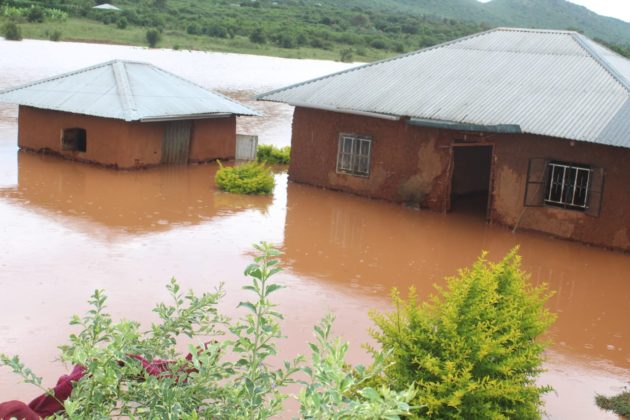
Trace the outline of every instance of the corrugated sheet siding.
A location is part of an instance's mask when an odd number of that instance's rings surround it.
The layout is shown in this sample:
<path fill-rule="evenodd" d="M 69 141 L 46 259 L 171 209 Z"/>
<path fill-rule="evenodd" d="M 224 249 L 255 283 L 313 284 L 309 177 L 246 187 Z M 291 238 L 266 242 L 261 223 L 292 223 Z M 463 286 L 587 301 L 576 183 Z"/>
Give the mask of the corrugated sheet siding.
<path fill-rule="evenodd" d="M 620 118 L 615 119 L 629 100 L 628 87 L 614 77 L 614 73 L 630 75 L 630 62 L 589 40 L 595 46 L 585 49 L 576 38 L 582 36 L 572 32 L 499 29 L 433 48 L 357 68 L 262 95 L 260 99 L 333 108 L 483 125 L 518 124 L 523 132 L 621 146 L 630 147 L 630 136 L 625 136 L 620 129 Z M 613 67 L 612 72 L 605 67 L 609 64 Z M 591 51 L 597 52 L 597 57 L 591 56 Z"/>

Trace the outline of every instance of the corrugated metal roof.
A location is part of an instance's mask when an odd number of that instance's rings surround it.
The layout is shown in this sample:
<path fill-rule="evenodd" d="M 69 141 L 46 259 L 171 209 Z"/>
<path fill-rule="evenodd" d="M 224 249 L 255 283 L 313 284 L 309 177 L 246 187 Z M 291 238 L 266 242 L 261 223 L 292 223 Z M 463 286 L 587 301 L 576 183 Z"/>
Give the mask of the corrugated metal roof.
<path fill-rule="evenodd" d="M 148 120 L 168 120 L 210 117 L 222 115 L 261 115 L 256 112 L 235 101 L 206 89 L 180 77 L 147 63 L 115 60 L 0 92 L 0 101 L 41 108 L 129 121 Z"/>
<path fill-rule="evenodd" d="M 105 4 L 102 4 L 92 7 L 92 9 L 107 10 L 119 11 L 123 10 L 113 5 L 108 3 L 103 3 Z"/>
<path fill-rule="evenodd" d="M 484 126 L 518 125 L 522 132 L 605 144 L 630 148 L 630 61 L 578 33 L 569 31 L 498 28 L 426 49 L 358 67 L 263 94 L 257 99 L 289 103 L 295 105 L 351 112 L 355 111 Z"/>

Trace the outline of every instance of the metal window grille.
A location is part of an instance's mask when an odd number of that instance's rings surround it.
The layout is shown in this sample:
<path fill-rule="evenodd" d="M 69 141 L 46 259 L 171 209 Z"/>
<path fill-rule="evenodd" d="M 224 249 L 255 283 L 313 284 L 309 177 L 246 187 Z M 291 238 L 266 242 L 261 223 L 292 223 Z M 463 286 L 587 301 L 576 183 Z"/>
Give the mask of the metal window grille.
<path fill-rule="evenodd" d="M 365 176 L 369 175 L 370 166 L 371 144 L 372 140 L 370 138 L 351 135 L 342 134 L 339 139 L 339 143 L 337 165 L 337 171 L 356 175 Z"/>
<path fill-rule="evenodd" d="M 592 169 L 558 162 L 548 162 L 548 178 L 546 187 L 545 204 L 563 207 L 566 208 L 584 210 L 588 207 L 589 197 L 589 188 L 591 180 Z"/>

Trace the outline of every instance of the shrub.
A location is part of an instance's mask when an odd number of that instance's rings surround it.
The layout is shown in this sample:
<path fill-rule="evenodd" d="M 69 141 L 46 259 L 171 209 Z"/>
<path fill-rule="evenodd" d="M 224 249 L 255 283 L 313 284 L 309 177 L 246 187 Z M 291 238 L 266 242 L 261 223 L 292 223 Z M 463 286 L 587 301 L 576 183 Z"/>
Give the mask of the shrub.
<path fill-rule="evenodd" d="M 20 27 L 15 23 L 13 22 L 9 22 L 3 26 L 3 34 L 6 40 L 9 40 L 18 41 L 22 40 L 22 36 Z"/>
<path fill-rule="evenodd" d="M 160 32 L 156 29 L 151 29 L 147 30 L 146 35 L 147 42 L 150 48 L 152 48 L 156 47 L 159 42 L 161 38 Z"/>
<path fill-rule="evenodd" d="M 267 38 L 262 28 L 256 28 L 249 36 L 249 40 L 253 43 L 262 44 L 266 43 Z"/>
<path fill-rule="evenodd" d="M 39 7 L 35 6 L 31 6 L 31 7 L 27 15 L 26 15 L 28 22 L 35 23 L 42 23 L 44 20 L 44 11 Z"/>
<path fill-rule="evenodd" d="M 55 42 L 60 40 L 62 35 L 61 31 L 57 30 L 56 30 L 51 33 L 50 32 L 49 38 L 51 41 L 55 41 Z"/>
<path fill-rule="evenodd" d="M 270 164 L 288 164 L 290 161 L 290 154 L 291 148 L 288 146 L 280 148 L 270 145 L 259 145 L 257 149 L 257 154 L 256 154 L 258 162 L 264 162 Z"/>
<path fill-rule="evenodd" d="M 626 390 L 620 394 L 612 397 L 606 397 L 602 395 L 596 396 L 596 404 L 601 408 L 605 410 L 613 411 L 617 414 L 626 418 L 630 418 L 630 391 Z"/>
<path fill-rule="evenodd" d="M 350 48 L 347 48 L 340 50 L 340 61 L 345 62 L 352 62 L 353 56 L 353 50 Z"/>
<path fill-rule="evenodd" d="M 90 300 L 91 308 L 84 317 L 73 316 L 71 324 L 80 327 L 80 332 L 71 335 L 69 344 L 62 347 L 62 360 L 85 368 L 85 372 L 64 404 L 67 418 L 93 419 L 97 418 L 228 419 L 266 419 L 278 414 L 287 395 L 283 390 L 284 386 L 295 382 L 293 376 L 300 370 L 311 380 L 304 382 L 305 389 L 300 394 L 301 411 L 306 418 L 339 419 L 343 418 L 394 419 L 410 414 L 409 400 L 414 396 L 413 388 L 397 393 L 385 387 L 376 390 L 363 385 L 382 368 L 378 359 L 376 370 L 367 371 L 359 366 L 353 368 L 343 360 L 348 345 L 330 337 L 332 318 L 327 316 L 315 329 L 318 343 L 311 344 L 312 364 L 304 365 L 303 357 L 281 363 L 281 369 L 270 366 L 270 358 L 278 353 L 277 342 L 282 336 L 279 321 L 282 317 L 269 297 L 283 286 L 271 281 L 271 277 L 280 270 L 277 258 L 281 253 L 265 243 L 255 246 L 257 253 L 253 263 L 244 272 L 252 281 L 242 289 L 254 294 L 254 299 L 238 304 L 248 314 L 233 322 L 221 315 L 216 307 L 223 293 L 222 289 L 196 296 L 192 291 L 183 293 L 174 278 L 167 287 L 173 300 L 171 304 L 158 303 L 154 311 L 160 319 L 147 330 L 141 329 L 140 323 L 126 320 L 115 322 L 105 310 L 106 298 L 102 291 L 96 291 Z M 41 387 L 41 380 L 16 357 L 0 356 L 0 366 L 5 365 L 22 377 L 25 382 Z M 212 341 L 191 348 L 190 358 L 182 358 L 176 347 L 177 339 L 183 335 L 196 339 L 203 337 Z M 158 374 L 149 374 L 137 356 L 149 361 L 156 359 L 176 361 L 158 364 L 165 370 Z M 211 339 L 223 335 L 221 340 Z"/>
<path fill-rule="evenodd" d="M 232 167 L 223 167 L 219 161 L 220 168 L 215 175 L 215 182 L 219 189 L 232 193 L 247 194 L 258 194 L 263 195 L 271 193 L 275 185 L 275 181 L 273 175 L 269 169 L 263 164 L 252 162 Z"/>
<path fill-rule="evenodd" d="M 389 314 L 370 314 L 377 327 L 372 334 L 385 351 L 391 351 L 390 361 L 392 365 L 386 371 L 386 383 L 397 389 L 413 384 L 417 386 L 416 403 L 426 404 L 420 412 L 423 417 L 445 419 L 509 418 L 516 419 L 529 419 L 540 418 L 541 396 L 551 388 L 536 386 L 535 378 L 542 370 L 542 355 L 546 344 L 536 340 L 553 323 L 554 317 L 543 306 L 550 295 L 544 286 L 534 287 L 527 285 L 527 277 L 520 269 L 520 259 L 514 249 L 498 264 L 489 263 L 483 255 L 470 269 L 461 270 L 457 277 L 448 279 L 447 288 L 438 288 L 437 294 L 426 303 L 418 306 L 415 292 L 412 288 L 407 301 L 401 299 L 397 291 L 392 292 L 396 310 Z"/>
<path fill-rule="evenodd" d="M 117 28 L 122 29 L 126 29 L 128 25 L 128 20 L 126 17 L 122 16 L 123 17 L 119 17 L 116 23 Z"/>

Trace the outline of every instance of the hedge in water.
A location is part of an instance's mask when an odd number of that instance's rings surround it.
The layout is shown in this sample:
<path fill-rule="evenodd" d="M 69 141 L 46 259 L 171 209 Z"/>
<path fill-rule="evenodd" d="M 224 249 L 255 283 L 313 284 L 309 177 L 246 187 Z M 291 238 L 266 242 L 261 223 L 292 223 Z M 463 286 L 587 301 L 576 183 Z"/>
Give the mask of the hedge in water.
<path fill-rule="evenodd" d="M 225 167 L 218 161 L 220 167 L 215 176 L 215 182 L 218 188 L 227 192 L 243 194 L 257 194 L 262 195 L 271 194 L 275 185 L 275 181 L 270 169 L 263 164 L 252 162 L 232 167 Z"/>
<path fill-rule="evenodd" d="M 514 249 L 498 264 L 489 263 L 483 254 L 470 269 L 462 270 L 424 304 L 418 304 L 415 290 L 411 289 L 407 300 L 403 300 L 397 291 L 393 291 L 394 312 L 385 314 L 370 313 L 377 328 L 371 333 L 382 348 L 371 351 L 375 354 L 381 351 L 389 352 L 387 369 L 384 383 L 394 389 L 402 389 L 415 384 L 417 392 L 414 403 L 425 406 L 419 411 L 419 417 L 441 419 L 533 419 L 541 417 L 542 395 L 551 389 L 535 384 L 536 376 L 542 372 L 543 352 L 546 345 L 538 339 L 556 319 L 544 306 L 550 295 L 545 286 L 533 287 L 520 269 L 520 258 Z"/>
<path fill-rule="evenodd" d="M 271 145 L 260 145 L 257 149 L 257 161 L 266 163 L 271 164 L 289 164 L 290 158 L 290 153 L 291 149 L 290 146 L 283 147 L 281 148 L 277 148 Z"/>

